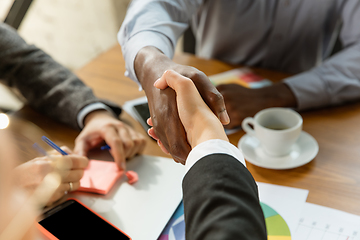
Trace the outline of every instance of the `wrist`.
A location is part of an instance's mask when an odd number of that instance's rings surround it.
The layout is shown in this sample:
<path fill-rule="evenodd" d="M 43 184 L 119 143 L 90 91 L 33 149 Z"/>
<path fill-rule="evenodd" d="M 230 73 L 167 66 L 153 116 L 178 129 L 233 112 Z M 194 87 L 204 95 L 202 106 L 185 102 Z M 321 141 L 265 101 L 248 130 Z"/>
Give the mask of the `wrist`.
<path fill-rule="evenodd" d="M 268 107 L 282 107 L 293 108 L 297 108 L 297 101 L 295 96 L 288 86 L 284 83 L 277 83 L 273 85 L 259 90 L 264 92 L 262 96 L 266 96 L 263 100 L 267 101 Z"/>
<path fill-rule="evenodd" d="M 106 110 L 102 109 L 98 109 L 98 110 L 93 111 L 87 114 L 84 119 L 84 126 L 85 126 L 91 121 L 96 118 L 103 117 L 109 117 L 113 118 L 113 115 L 109 112 Z"/>
<path fill-rule="evenodd" d="M 140 83 L 145 91 L 146 92 L 153 88 L 153 85 L 156 80 L 161 77 L 164 72 L 172 67 L 175 63 L 165 55 L 157 48 L 150 46 L 148 46 L 141 49 L 138 53 L 134 61 L 134 67 L 135 73 Z"/>
<path fill-rule="evenodd" d="M 186 129 L 186 131 L 188 135 L 188 141 L 191 146 L 192 149 L 203 142 L 214 139 L 218 139 L 230 142 L 220 121 L 214 116 L 212 117 L 205 117 L 203 116 L 198 118 L 194 118 L 194 122 L 197 123 L 202 123 L 200 124 L 195 124 L 190 128 Z"/>

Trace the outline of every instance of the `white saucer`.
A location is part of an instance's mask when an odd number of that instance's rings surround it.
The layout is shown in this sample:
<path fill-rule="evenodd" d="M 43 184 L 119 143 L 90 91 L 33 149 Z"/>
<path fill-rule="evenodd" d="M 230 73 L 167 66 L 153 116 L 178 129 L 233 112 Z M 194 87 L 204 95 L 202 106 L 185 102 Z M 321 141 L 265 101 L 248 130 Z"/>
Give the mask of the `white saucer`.
<path fill-rule="evenodd" d="M 246 160 L 251 163 L 257 166 L 265 168 L 274 169 L 289 169 L 298 167 L 306 164 L 313 160 L 319 151 L 319 147 L 317 141 L 309 134 L 303 131 L 302 131 L 299 138 L 294 145 L 291 150 L 290 154 L 282 157 L 272 157 L 267 155 L 261 147 L 259 142 L 256 138 L 245 135 L 239 140 L 238 147 L 242 152 Z"/>

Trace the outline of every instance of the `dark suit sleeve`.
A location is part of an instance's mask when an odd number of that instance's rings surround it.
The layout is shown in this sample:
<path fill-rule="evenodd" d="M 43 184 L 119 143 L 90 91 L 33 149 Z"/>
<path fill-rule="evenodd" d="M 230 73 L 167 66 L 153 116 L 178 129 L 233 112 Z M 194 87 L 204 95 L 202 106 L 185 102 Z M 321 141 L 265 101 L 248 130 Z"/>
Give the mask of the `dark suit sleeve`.
<path fill-rule="evenodd" d="M 6 85 L 18 89 L 27 101 L 34 109 L 74 128 L 79 128 L 77 121 L 77 116 L 80 110 L 89 104 L 101 101 L 95 97 L 91 89 L 85 85 L 76 75 L 63 66 L 59 64 L 43 51 L 32 45 L 28 45 L 17 33 L 14 29 L 5 24 L 0 23 L 0 78 Z M 104 102 L 118 114 L 120 110 L 115 105 Z"/>
<path fill-rule="evenodd" d="M 200 159 L 188 172 L 184 178 L 183 183 L 183 198 L 187 240 L 255 240 L 267 240 L 267 235 L 264 217 L 259 202 L 257 186 L 250 172 L 237 160 L 230 155 L 222 154 L 213 154 Z"/>

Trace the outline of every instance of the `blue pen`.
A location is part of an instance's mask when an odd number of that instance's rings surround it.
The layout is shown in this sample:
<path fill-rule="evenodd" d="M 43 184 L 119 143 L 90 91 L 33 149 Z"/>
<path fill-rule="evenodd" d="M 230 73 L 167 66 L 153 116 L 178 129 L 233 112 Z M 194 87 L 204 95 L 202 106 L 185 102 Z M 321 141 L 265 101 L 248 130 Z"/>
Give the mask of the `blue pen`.
<path fill-rule="evenodd" d="M 58 146 L 48 138 L 46 136 L 42 136 L 42 140 L 46 143 L 51 147 L 57 151 L 61 154 L 63 155 L 67 155 L 69 154 L 64 151 Z"/>
<path fill-rule="evenodd" d="M 102 145 L 100 149 L 103 150 L 109 150 L 112 148 L 108 145 L 104 145 L 103 147 Z"/>

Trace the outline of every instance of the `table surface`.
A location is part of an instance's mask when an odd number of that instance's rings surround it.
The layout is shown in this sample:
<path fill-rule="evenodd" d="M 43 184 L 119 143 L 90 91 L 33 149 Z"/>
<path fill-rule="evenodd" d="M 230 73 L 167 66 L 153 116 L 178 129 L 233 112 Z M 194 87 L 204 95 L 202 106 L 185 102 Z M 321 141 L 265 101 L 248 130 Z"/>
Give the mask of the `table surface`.
<path fill-rule="evenodd" d="M 307 201 L 313 203 L 341 210 L 360 215 L 360 102 L 339 106 L 303 112 L 300 112 L 304 120 L 303 130 L 312 135 L 317 141 L 319 145 L 319 152 L 315 159 L 306 165 L 290 170 L 271 170 L 258 167 L 247 162 L 247 167 L 257 181 L 310 190 Z M 136 83 L 124 76 L 125 66 L 120 47 L 115 46 L 95 59 L 79 70 L 76 73 L 84 82 L 94 89 L 95 94 L 101 98 L 106 98 L 121 105 L 126 101 L 140 97 L 145 95 L 143 91 L 139 91 Z M 51 138 L 60 144 L 66 145 L 72 148 L 78 132 L 37 113 L 27 106 L 14 114 L 13 118 L 24 119 L 36 124 Z M 229 70 L 240 66 L 227 64 L 214 60 L 201 59 L 189 54 L 180 54 L 175 56 L 174 61 L 181 64 L 193 66 L 207 74 L 211 75 Z M 261 69 L 253 69 L 255 73 L 275 82 L 287 77 L 287 74 Z M 147 137 L 147 145 L 143 154 L 170 157 L 161 152 L 155 141 Z M 146 136 L 146 133 L 138 122 L 131 118 L 126 112 L 120 117 Z M 243 130 L 229 136 L 230 142 L 237 146 L 239 140 L 244 134 Z"/>

